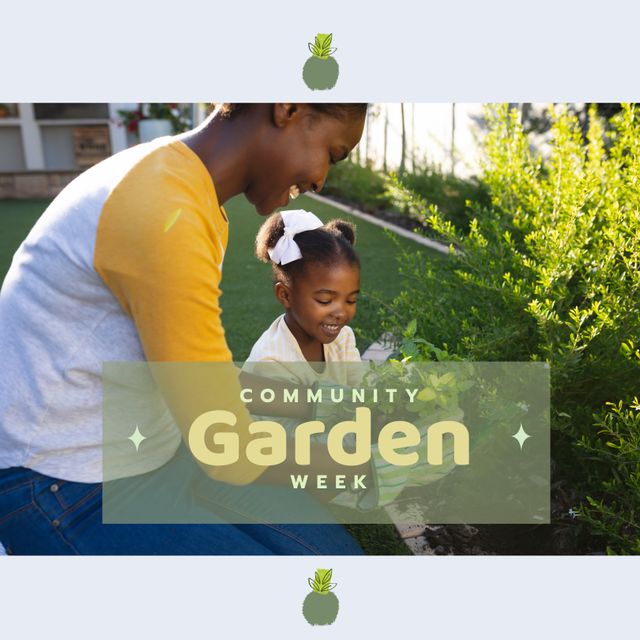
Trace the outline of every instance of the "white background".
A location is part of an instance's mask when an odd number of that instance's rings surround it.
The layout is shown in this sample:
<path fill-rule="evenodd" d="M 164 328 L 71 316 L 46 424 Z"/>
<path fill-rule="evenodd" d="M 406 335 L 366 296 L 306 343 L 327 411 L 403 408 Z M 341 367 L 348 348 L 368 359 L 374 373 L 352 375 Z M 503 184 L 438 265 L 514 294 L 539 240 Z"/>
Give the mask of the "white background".
<path fill-rule="evenodd" d="M 0 12 L 2 60 L 0 67 L 0 92 L 2 101 L 241 101 L 315 100 L 396 102 L 429 101 L 615 101 L 637 97 L 637 9 L 627 0 L 532 0 L 526 3 L 507 0 L 443 0 L 423 2 L 403 0 L 349 0 L 242 2 L 233 0 L 162 3 L 155 0 L 111 0 L 94 6 L 84 0 L 5 2 Z M 303 64 L 310 55 L 307 45 L 318 32 L 331 32 L 341 73 L 337 86 L 328 94 L 308 90 L 300 77 Z"/>
<path fill-rule="evenodd" d="M 147 558 L 10 558 L 0 561 L 0 635 L 4 638 L 57 638 L 87 640 L 174 639 L 263 638 L 282 640 L 313 638 L 416 640 L 477 638 L 481 640 L 534 640 L 637 638 L 637 577 L 640 570 L 640 558 L 576 557 L 428 557 L 219 558 L 173 557 Z M 309 591 L 307 577 L 313 576 L 316 568 L 332 568 L 341 610 L 334 625 L 312 628 L 301 615 L 302 602 Z"/>
<path fill-rule="evenodd" d="M 241 3 L 194 2 L 165 5 L 155 1 L 113 0 L 107 4 L 60 0 L 46 3 L 4 3 L 0 13 L 3 59 L 0 69 L 0 102 L 63 101 L 259 101 L 290 100 L 395 102 L 400 101 L 604 101 L 637 100 L 637 16 L 631 2 L 571 0 L 518 3 L 497 0 L 418 3 L 401 0 Z M 217 638 L 226 632 L 240 638 L 367 637 L 472 637 L 498 639 L 635 637 L 637 633 L 637 579 L 639 558 L 573 557 L 223 558 L 0 558 L 0 637 L 47 638 Z M 309 628 L 299 610 L 308 589 L 306 580 L 318 567 L 333 567 L 341 609 L 337 622 L 329 628 Z M 341 74 L 336 88 L 327 94 L 309 91 L 301 81 L 301 68 L 309 54 L 307 44 L 317 32 L 332 32 Z"/>

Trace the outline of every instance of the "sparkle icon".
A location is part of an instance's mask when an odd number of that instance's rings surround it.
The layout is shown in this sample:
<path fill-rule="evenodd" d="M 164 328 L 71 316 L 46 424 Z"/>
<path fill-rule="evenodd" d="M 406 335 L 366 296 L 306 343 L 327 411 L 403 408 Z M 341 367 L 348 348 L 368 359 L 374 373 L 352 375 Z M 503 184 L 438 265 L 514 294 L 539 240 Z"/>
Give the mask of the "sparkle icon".
<path fill-rule="evenodd" d="M 147 439 L 139 430 L 138 424 L 133 433 L 129 438 L 135 446 L 137 452 L 142 441 Z"/>
<path fill-rule="evenodd" d="M 524 442 L 529 438 L 532 437 L 524 431 L 522 424 L 520 424 L 520 428 L 516 434 L 512 435 L 513 438 L 517 440 L 520 446 L 521 450 L 522 450 Z"/>

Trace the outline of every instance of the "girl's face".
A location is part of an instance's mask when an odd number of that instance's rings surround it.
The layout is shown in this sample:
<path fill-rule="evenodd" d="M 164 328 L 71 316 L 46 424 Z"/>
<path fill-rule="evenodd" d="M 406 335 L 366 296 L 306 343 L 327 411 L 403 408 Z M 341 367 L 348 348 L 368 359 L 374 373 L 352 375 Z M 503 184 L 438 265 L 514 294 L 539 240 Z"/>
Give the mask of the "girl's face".
<path fill-rule="evenodd" d="M 352 320 L 356 312 L 356 306 L 360 285 L 360 271 L 359 266 L 341 262 L 331 267 L 315 263 L 307 265 L 304 272 L 289 286 L 282 283 L 276 283 L 276 296 L 285 308 L 289 327 L 301 346 L 314 342 L 322 344 L 331 343 L 338 335 L 341 329 Z"/>
<path fill-rule="evenodd" d="M 245 195 L 260 215 L 268 215 L 289 203 L 290 189 L 294 186 L 301 194 L 305 191 L 320 191 L 324 185 L 330 166 L 346 157 L 359 141 L 364 127 L 364 116 L 350 116 L 343 120 L 323 114 L 304 104 L 274 104 L 271 125 L 265 129 L 261 142 L 255 150 Z"/>

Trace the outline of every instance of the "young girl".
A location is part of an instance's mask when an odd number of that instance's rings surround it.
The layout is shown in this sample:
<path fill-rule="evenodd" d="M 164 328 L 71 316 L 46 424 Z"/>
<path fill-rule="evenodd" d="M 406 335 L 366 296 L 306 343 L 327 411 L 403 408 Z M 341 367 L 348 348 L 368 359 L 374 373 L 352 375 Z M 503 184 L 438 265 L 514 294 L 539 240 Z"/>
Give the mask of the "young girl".
<path fill-rule="evenodd" d="M 358 386 L 363 373 L 360 355 L 356 347 L 354 332 L 348 325 L 355 315 L 360 286 L 360 261 L 354 249 L 356 228 L 351 224 L 337 218 L 325 224 L 314 214 L 304 210 L 294 210 L 274 214 L 262 225 L 256 239 L 256 254 L 259 259 L 272 264 L 275 295 L 285 310 L 260 337 L 254 345 L 243 370 L 270 378 L 288 381 L 298 385 L 312 385 L 316 384 Z M 353 507 L 358 506 L 358 497 L 348 490 L 333 498 L 333 503 Z M 335 408 L 323 402 L 316 406 L 315 418 L 320 418 L 318 410 L 331 412 Z M 282 423 L 292 434 L 300 421 L 284 419 Z M 313 436 L 316 442 L 326 442 L 326 434 Z M 344 444 L 349 449 L 356 444 L 347 438 Z"/>
<path fill-rule="evenodd" d="M 272 264 L 275 294 L 285 310 L 260 337 L 253 347 L 244 369 L 256 374 L 304 385 L 319 383 L 332 385 L 361 386 L 364 372 L 352 329 L 348 325 L 355 315 L 360 285 L 360 262 L 354 249 L 356 229 L 349 222 L 333 220 L 325 224 L 314 214 L 302 209 L 274 214 L 265 221 L 256 237 L 256 254 L 259 259 Z M 358 495 L 346 490 L 333 499 L 334 504 L 367 510 L 391 503 L 400 493 L 405 485 L 419 486 L 429 483 L 448 472 L 430 472 L 427 464 L 420 464 L 410 468 L 391 465 L 382 458 L 373 444 L 369 487 Z M 292 433 L 300 421 L 284 420 L 284 424 Z M 451 450 L 447 446 L 447 461 L 451 458 Z M 316 439 L 326 442 L 326 433 Z M 354 442 L 344 442 L 347 447 L 354 446 Z M 322 410 L 328 409 L 323 401 Z"/>
<path fill-rule="evenodd" d="M 317 380 L 327 379 L 339 384 L 353 384 L 359 367 L 332 367 L 331 363 L 360 362 L 360 355 L 356 347 L 354 333 L 348 325 L 355 315 L 360 286 L 360 262 L 355 250 L 355 227 L 349 223 L 341 220 L 333 220 L 325 225 L 312 213 L 301 209 L 274 214 L 263 224 L 256 238 L 256 254 L 259 259 L 272 264 L 275 296 L 284 308 L 284 313 L 275 319 L 254 345 L 248 358 L 248 363 L 265 362 L 280 364 L 278 377 L 302 384 L 312 384 Z M 275 368 L 269 365 L 271 378 Z"/>

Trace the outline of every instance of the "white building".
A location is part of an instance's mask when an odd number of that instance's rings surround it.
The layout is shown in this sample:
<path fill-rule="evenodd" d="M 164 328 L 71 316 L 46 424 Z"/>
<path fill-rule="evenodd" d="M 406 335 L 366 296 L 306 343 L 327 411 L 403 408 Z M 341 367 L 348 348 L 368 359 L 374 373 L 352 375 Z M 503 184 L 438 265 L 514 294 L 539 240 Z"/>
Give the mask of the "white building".
<path fill-rule="evenodd" d="M 124 149 L 137 140 L 119 123 L 118 110 L 135 108 L 136 104 L 94 103 L 77 104 L 65 103 L 16 103 L 10 104 L 0 104 L 0 198 L 17 197 L 52 197 L 79 172 L 103 158 Z"/>

